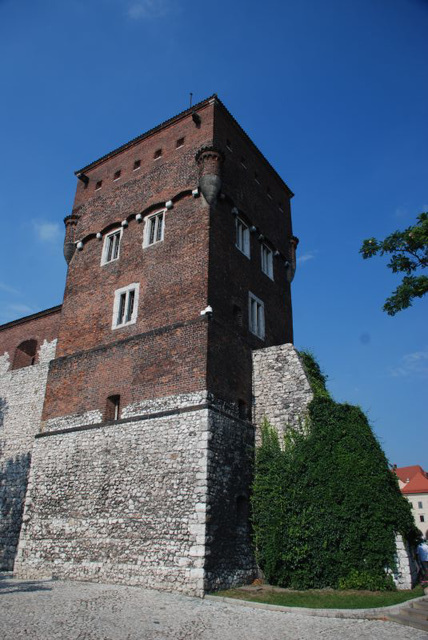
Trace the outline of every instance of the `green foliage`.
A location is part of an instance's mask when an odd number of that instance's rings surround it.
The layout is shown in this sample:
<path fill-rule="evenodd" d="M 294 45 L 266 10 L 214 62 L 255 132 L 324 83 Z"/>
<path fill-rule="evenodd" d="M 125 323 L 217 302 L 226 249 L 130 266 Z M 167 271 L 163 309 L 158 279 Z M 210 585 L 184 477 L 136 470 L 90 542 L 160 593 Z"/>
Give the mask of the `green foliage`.
<path fill-rule="evenodd" d="M 364 259 L 370 258 L 378 254 L 382 256 L 387 253 L 391 258 L 387 266 L 395 273 L 405 273 L 401 283 L 386 301 L 383 308 L 389 315 L 394 315 L 399 311 L 412 306 L 413 299 L 423 297 L 428 291 L 428 277 L 422 274 L 414 275 L 428 267 L 428 212 L 420 214 L 417 218 L 418 222 L 402 231 L 397 230 L 384 239 L 379 241 L 374 238 L 370 238 L 364 241 L 360 251 Z"/>
<path fill-rule="evenodd" d="M 308 350 L 301 350 L 299 354 L 303 363 L 304 368 L 307 375 L 313 392 L 316 397 L 331 397 L 326 387 L 327 376 L 322 372 L 320 367 L 313 354 Z"/>
<path fill-rule="evenodd" d="M 410 505 L 401 495 L 396 477 L 390 470 L 386 458 L 369 425 L 365 415 L 358 407 L 337 403 L 319 392 L 309 406 L 309 424 L 305 434 L 290 430 L 287 434 L 282 450 L 275 431 L 265 422 L 262 428 L 262 443 L 256 454 L 256 471 L 253 492 L 253 522 L 257 559 L 266 577 L 271 584 L 298 589 L 337 587 L 340 581 L 358 575 L 363 576 L 364 585 L 379 584 L 386 568 L 394 568 L 396 531 L 413 542 L 418 538 L 418 532 L 414 525 Z M 310 365 L 318 377 L 318 391 L 321 383 L 321 372 Z"/>
<path fill-rule="evenodd" d="M 381 574 L 375 575 L 367 571 L 360 571 L 353 569 L 346 578 L 339 578 L 339 589 L 344 590 L 358 590 L 381 591 L 392 591 L 396 589 L 393 579 L 391 574 L 387 574 L 383 571 Z"/>

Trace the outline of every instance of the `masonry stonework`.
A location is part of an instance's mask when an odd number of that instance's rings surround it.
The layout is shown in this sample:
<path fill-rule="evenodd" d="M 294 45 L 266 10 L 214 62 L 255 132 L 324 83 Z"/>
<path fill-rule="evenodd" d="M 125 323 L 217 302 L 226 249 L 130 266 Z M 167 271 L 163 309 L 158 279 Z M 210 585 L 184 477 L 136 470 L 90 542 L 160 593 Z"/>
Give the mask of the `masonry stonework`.
<path fill-rule="evenodd" d="M 40 346 L 37 353 L 37 364 L 12 370 L 13 353 L 5 352 L 0 358 L 0 387 L 1 391 L 0 402 L 0 569 L 12 571 L 21 527 L 23 506 L 26 493 L 34 438 L 40 427 L 40 421 L 45 393 L 49 362 L 55 356 L 56 340 L 49 341 L 45 340 Z"/>

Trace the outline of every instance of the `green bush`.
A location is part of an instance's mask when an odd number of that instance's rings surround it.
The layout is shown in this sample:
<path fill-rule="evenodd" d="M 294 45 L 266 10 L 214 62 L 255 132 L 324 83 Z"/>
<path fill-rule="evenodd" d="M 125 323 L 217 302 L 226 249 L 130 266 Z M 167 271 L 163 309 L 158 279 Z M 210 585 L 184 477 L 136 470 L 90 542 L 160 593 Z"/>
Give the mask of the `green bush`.
<path fill-rule="evenodd" d="M 291 430 L 287 433 L 282 449 L 276 432 L 266 422 L 262 427 L 262 443 L 256 453 L 256 469 L 252 500 L 254 539 L 258 561 L 268 581 L 279 586 L 301 589 L 311 588 L 338 587 L 341 579 L 348 579 L 355 574 L 366 576 L 365 584 L 373 584 L 367 576 L 384 576 L 385 568 L 394 569 L 395 555 L 395 533 L 400 533 L 412 542 L 418 537 L 408 501 L 401 495 L 396 477 L 390 470 L 385 456 L 368 423 L 366 417 L 359 407 L 334 402 L 328 395 L 321 393 L 325 381 L 313 367 L 318 379 L 318 390 L 309 407 L 308 426 L 304 434 Z"/>
<path fill-rule="evenodd" d="M 367 571 L 359 571 L 354 568 L 346 578 L 339 578 L 339 589 L 344 590 L 358 590 L 381 591 L 390 591 L 397 590 L 391 574 L 387 574 L 384 572 L 380 574 L 374 574 Z"/>

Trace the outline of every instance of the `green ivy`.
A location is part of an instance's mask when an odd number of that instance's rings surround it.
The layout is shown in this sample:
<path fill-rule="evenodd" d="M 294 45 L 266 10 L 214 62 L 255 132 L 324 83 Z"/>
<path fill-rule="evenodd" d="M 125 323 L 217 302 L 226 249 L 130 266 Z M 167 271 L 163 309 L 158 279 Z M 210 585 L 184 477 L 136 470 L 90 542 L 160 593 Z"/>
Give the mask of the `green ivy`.
<path fill-rule="evenodd" d="M 331 399 L 325 389 L 325 378 L 312 356 L 305 353 L 302 357 L 316 396 L 309 406 L 308 427 L 303 434 L 289 429 L 281 448 L 276 431 L 266 422 L 262 425 L 262 443 L 256 453 L 256 467 L 252 503 L 255 546 L 259 563 L 269 583 L 298 589 L 337 587 L 347 580 L 362 583 L 369 589 L 373 585 L 391 586 L 384 569 L 394 569 L 395 555 L 395 532 L 400 533 L 413 543 L 418 539 L 418 531 L 414 524 L 409 503 L 400 493 L 396 476 L 390 471 L 387 460 L 364 414 L 359 407 L 337 403 Z"/>

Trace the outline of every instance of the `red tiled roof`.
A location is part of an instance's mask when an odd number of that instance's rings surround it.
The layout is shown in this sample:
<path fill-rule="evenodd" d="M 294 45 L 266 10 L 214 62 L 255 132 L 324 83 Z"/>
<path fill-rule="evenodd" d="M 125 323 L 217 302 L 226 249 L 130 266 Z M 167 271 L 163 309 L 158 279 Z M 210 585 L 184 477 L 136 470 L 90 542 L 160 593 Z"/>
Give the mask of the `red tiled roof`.
<path fill-rule="evenodd" d="M 398 477 L 406 485 L 400 489 L 403 494 L 428 493 L 428 474 L 418 465 L 393 469 Z"/>

